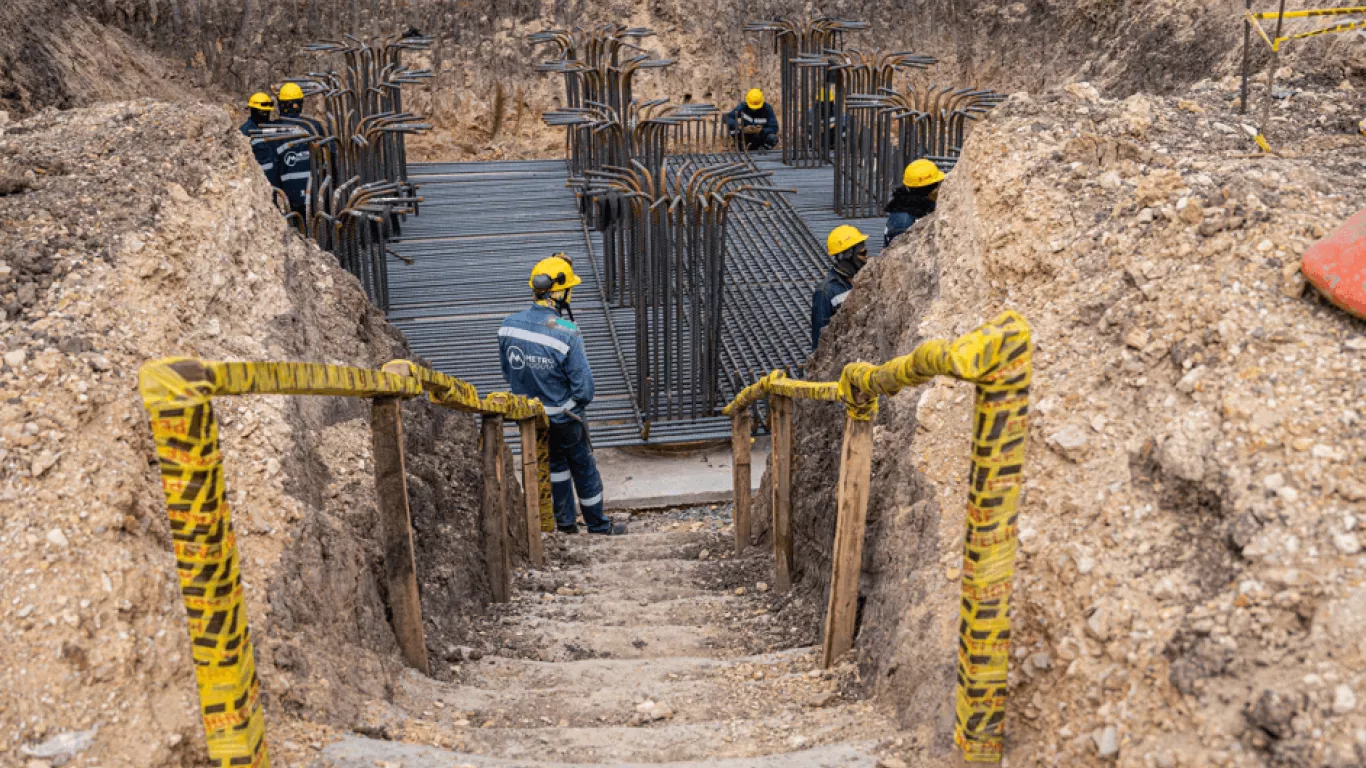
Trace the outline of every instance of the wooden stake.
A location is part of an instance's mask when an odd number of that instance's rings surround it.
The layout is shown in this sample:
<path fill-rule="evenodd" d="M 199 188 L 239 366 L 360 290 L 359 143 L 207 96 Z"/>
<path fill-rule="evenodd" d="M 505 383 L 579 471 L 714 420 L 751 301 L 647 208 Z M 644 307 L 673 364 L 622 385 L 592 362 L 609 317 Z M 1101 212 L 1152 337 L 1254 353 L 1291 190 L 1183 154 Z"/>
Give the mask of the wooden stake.
<path fill-rule="evenodd" d="M 751 420 L 750 409 L 746 407 L 735 412 L 732 416 L 733 509 L 734 537 L 736 555 L 741 554 L 748 545 L 751 532 Z"/>
<path fill-rule="evenodd" d="M 872 434 L 872 420 L 861 421 L 846 417 L 838 484 L 837 521 L 832 560 L 832 573 L 824 636 L 822 666 L 829 668 L 834 660 L 852 648 L 853 644 L 871 472 Z"/>
<path fill-rule="evenodd" d="M 540 501 L 537 448 L 536 420 L 528 419 L 519 423 L 520 430 L 523 485 L 528 550 L 529 556 L 534 566 L 542 567 L 544 563 L 540 514 Z"/>
<path fill-rule="evenodd" d="M 484 415 L 481 419 L 481 441 L 483 480 L 482 514 L 485 555 L 494 602 L 507 602 L 510 597 L 511 561 L 505 498 L 503 492 L 503 418 L 499 415 Z"/>
<path fill-rule="evenodd" d="M 402 401 L 397 398 L 374 398 L 372 405 L 372 440 L 376 489 L 388 592 L 394 632 L 403 657 L 409 665 L 425 674 L 429 674 L 419 590 L 416 575 L 405 467 L 401 413 Z"/>
<path fill-rule="evenodd" d="M 769 399 L 771 440 L 772 474 L 771 483 L 772 535 L 775 558 L 775 591 L 786 592 L 791 586 L 791 568 L 793 557 L 793 542 L 791 524 L 791 504 L 792 400 L 788 396 L 772 395 Z"/>

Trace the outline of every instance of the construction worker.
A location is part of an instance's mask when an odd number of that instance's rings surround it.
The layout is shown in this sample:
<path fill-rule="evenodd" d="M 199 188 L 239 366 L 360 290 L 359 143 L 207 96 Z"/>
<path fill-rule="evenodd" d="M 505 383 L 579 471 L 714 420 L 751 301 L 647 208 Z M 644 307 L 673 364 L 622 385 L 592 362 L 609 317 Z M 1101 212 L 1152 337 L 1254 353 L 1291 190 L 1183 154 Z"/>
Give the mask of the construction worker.
<path fill-rule="evenodd" d="M 311 173 L 311 151 L 308 143 L 294 140 L 275 141 L 276 165 L 279 172 L 278 186 L 286 195 L 292 210 L 302 216 L 306 215 L 306 204 Z M 278 91 L 280 114 L 282 118 L 301 119 L 304 95 L 300 86 L 292 82 L 287 82 Z"/>
<path fill-rule="evenodd" d="M 903 175 L 903 186 L 896 190 L 884 210 L 888 216 L 884 234 L 884 248 L 889 247 L 892 240 L 907 230 L 919 219 L 935 211 L 939 185 L 946 176 L 932 161 L 922 158 L 914 161 L 905 168 Z"/>
<path fill-rule="evenodd" d="M 540 399 L 549 417 L 549 469 L 557 530 L 563 533 L 578 533 L 574 497 L 577 491 L 579 508 L 590 533 L 617 535 L 627 532 L 625 524 L 615 524 L 603 514 L 603 486 L 592 451 L 584 410 L 594 397 L 594 381 L 585 352 L 583 339 L 569 308 L 573 288 L 581 283 L 570 261 L 561 253 L 536 263 L 529 278 L 534 305 L 507 317 L 499 330 L 500 361 L 503 374 L 514 394 Z"/>
<path fill-rule="evenodd" d="M 263 138 L 253 136 L 253 134 L 269 130 L 273 123 L 272 116 L 273 102 L 270 96 L 263 92 L 257 92 L 248 99 L 249 117 L 239 128 L 243 135 L 249 137 L 254 156 L 269 182 L 274 186 L 278 186 L 278 173 L 276 169 L 274 148 Z"/>
<path fill-rule="evenodd" d="M 812 300 L 811 320 L 812 350 L 817 350 L 821 333 L 851 291 L 853 277 L 867 264 L 868 256 L 865 241 L 869 238 L 854 226 L 842 225 L 831 231 L 827 239 L 827 252 L 835 260 L 826 280 L 815 289 Z"/>
<path fill-rule="evenodd" d="M 819 151 L 821 147 L 823 124 L 827 151 L 833 151 L 836 143 L 837 116 L 834 111 L 835 89 L 834 85 L 826 85 L 817 93 L 817 102 L 811 107 L 808 117 L 808 126 L 812 133 L 810 137 L 810 145 L 812 150 Z"/>
<path fill-rule="evenodd" d="M 778 142 L 778 122 L 772 107 L 766 104 L 761 89 L 753 88 L 748 91 L 743 102 L 726 114 L 724 121 L 729 130 L 729 135 L 735 138 L 739 146 L 748 151 L 774 148 Z"/>

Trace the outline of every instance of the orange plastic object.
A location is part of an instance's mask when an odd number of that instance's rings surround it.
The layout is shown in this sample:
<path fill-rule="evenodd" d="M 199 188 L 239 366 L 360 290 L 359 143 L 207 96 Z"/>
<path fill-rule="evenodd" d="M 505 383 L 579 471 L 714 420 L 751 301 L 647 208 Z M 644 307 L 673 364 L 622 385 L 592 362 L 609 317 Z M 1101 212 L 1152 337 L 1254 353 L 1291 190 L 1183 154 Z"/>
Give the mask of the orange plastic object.
<path fill-rule="evenodd" d="M 1326 296 L 1332 303 L 1359 318 L 1366 319 L 1366 209 L 1363 209 L 1328 236 L 1309 247 L 1302 261 L 1302 272 L 1307 280 Z"/>

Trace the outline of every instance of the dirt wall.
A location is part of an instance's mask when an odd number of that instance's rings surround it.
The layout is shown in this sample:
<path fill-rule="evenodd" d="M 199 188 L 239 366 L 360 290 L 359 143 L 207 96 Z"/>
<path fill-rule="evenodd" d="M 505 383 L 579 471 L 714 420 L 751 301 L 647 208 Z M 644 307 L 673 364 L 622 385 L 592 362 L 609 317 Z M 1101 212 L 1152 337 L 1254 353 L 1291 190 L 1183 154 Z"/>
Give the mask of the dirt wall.
<path fill-rule="evenodd" d="M 1232 73 L 1239 64 L 1242 4 L 1232 0 L 1121 2 L 1066 0 L 1001 3 L 972 0 L 842 0 L 814 9 L 791 0 L 624 3 L 557 0 L 524 0 L 493 5 L 387 0 L 262 3 L 219 0 L 54 3 L 50 0 L 14 0 L 3 11 L 19 34 L 0 41 L 0 107 L 24 112 L 47 105 L 75 106 L 106 98 L 199 92 L 234 103 L 291 75 L 341 63 L 302 51 L 303 43 L 348 34 L 392 33 L 414 28 L 437 39 L 431 52 L 411 60 L 438 73 L 430 83 L 413 89 L 406 106 L 431 118 L 438 130 L 412 144 L 417 158 L 549 156 L 561 152 L 562 132 L 540 125 L 541 113 L 558 105 L 562 87 L 557 77 L 532 71 L 541 54 L 526 43 L 526 34 L 548 28 L 619 22 L 657 30 L 645 48 L 679 63 L 641 76 L 638 94 L 715 103 L 729 109 L 751 85 L 765 86 L 777 97 L 776 58 L 765 38 L 741 33 L 745 21 L 819 13 L 871 22 L 873 28 L 849 36 L 850 47 L 908 50 L 939 57 L 941 64 L 915 77 L 921 82 L 1038 91 L 1079 78 L 1121 98 L 1135 92 L 1170 93 L 1208 76 Z M 1347 36 L 1335 36 L 1289 45 L 1284 61 L 1333 79 L 1366 73 L 1366 58 Z"/>
<path fill-rule="evenodd" d="M 204 742 L 170 538 L 150 432 L 136 389 L 138 365 L 157 356 L 190 355 L 213 359 L 300 360 L 374 367 L 409 354 L 402 339 L 333 259 L 285 228 L 243 137 L 224 109 L 143 101 L 48 113 L 0 129 L 0 353 L 0 586 L 8 597 L 0 615 L 9 660 L 0 676 L 0 754 L 21 764 L 19 749 L 64 732 L 100 727 L 95 742 L 76 763 L 110 766 L 197 765 Z M 368 403 L 343 398 L 268 397 L 225 398 L 215 403 L 258 667 L 272 724 L 300 712 L 314 722 L 353 728 L 388 698 L 403 667 L 388 620 L 371 459 Z M 476 420 L 411 402 L 404 408 L 409 480 L 430 651 L 440 676 L 447 647 L 461 640 L 468 620 L 490 598 L 477 522 L 480 497 Z M 509 509 L 520 510 L 520 491 L 510 482 Z"/>
<path fill-rule="evenodd" d="M 1356 141 L 1337 117 L 1366 105 L 1304 77 L 1289 81 L 1297 102 L 1272 124 L 1284 157 L 1249 156 L 1222 120 L 1235 80 L 1202 83 L 1176 97 L 1105 100 L 1083 84 L 1036 98 L 1019 95 L 980 126 L 941 192 L 939 212 L 917 225 L 861 273 L 812 364 L 816 375 L 831 378 L 847 360 L 883 360 L 927 338 L 954 338 L 1008 307 L 1021 312 L 1034 327 L 1037 349 L 1014 599 L 1007 748 L 1010 764 L 1348 766 L 1366 761 L 1359 696 L 1366 684 L 1362 623 L 1360 519 L 1366 514 L 1366 439 L 1360 409 L 1366 326 L 1305 291 L 1296 266 L 1306 246 L 1366 204 L 1354 167 Z M 869 688 L 897 702 L 924 766 L 942 765 L 950 746 L 972 386 L 941 380 L 885 400 L 877 425 L 858 646 Z M 841 410 L 815 404 L 798 409 L 794 507 L 800 590 L 825 603 Z"/>

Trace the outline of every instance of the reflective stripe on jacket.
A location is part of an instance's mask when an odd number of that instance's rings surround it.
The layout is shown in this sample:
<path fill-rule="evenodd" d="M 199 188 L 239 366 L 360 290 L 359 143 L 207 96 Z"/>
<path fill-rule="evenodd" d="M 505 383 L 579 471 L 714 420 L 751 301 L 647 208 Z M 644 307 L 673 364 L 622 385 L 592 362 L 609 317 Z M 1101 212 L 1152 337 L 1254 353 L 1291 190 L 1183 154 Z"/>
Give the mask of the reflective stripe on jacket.
<path fill-rule="evenodd" d="M 514 394 L 541 399 L 551 421 L 560 423 L 574 420 L 574 414 L 581 413 L 594 397 L 594 381 L 586 356 L 581 332 L 573 322 L 559 317 L 554 310 L 534 304 L 527 309 L 507 317 L 499 330 L 500 363 L 504 377 Z"/>
<path fill-rule="evenodd" d="M 726 115 L 725 120 L 726 124 L 736 131 L 744 127 L 758 125 L 761 129 L 760 135 L 765 137 L 778 134 L 778 122 L 772 107 L 766 103 L 759 110 L 750 110 L 746 104 L 742 103 Z"/>
<path fill-rule="evenodd" d="M 852 288 L 850 281 L 837 271 L 831 270 L 826 280 L 815 289 L 812 299 L 811 320 L 812 352 L 818 348 L 819 340 L 822 330 L 830 321 L 837 310 L 847 298 Z"/>
<path fill-rule="evenodd" d="M 292 139 L 275 143 L 276 167 L 279 177 L 279 186 L 286 194 L 292 207 L 303 208 L 311 174 L 311 153 L 308 143 L 294 144 Z"/>

